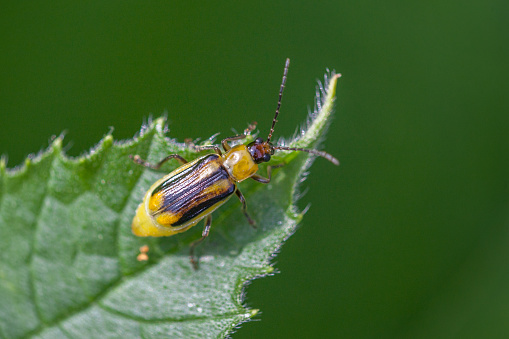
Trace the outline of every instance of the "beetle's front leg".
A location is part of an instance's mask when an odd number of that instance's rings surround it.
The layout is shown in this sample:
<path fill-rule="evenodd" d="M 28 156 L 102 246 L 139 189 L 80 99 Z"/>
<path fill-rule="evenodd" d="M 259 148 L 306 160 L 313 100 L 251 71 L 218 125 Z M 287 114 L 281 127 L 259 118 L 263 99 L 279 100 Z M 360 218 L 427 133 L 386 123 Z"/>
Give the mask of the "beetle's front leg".
<path fill-rule="evenodd" d="M 257 228 L 255 223 L 251 218 L 247 212 L 247 209 L 246 200 L 238 188 L 235 192 L 242 204 L 242 210 L 248 221 L 253 228 Z"/>
<path fill-rule="evenodd" d="M 188 161 L 184 159 L 184 158 L 177 154 L 171 154 L 160 161 L 156 164 L 155 165 L 148 162 L 144 160 L 138 155 L 129 155 L 129 156 L 136 164 L 149 168 L 156 170 L 160 169 L 161 166 L 166 162 L 171 159 L 176 159 L 183 164 L 186 164 Z"/>
<path fill-rule="evenodd" d="M 231 146 L 227 143 L 230 141 L 240 140 L 245 138 L 248 136 L 245 134 L 240 134 L 242 135 L 231 136 L 233 137 L 228 137 L 222 140 L 221 144 L 222 144 L 223 149 L 227 152 L 231 149 Z"/>
<path fill-rule="evenodd" d="M 285 163 L 279 163 L 281 164 L 271 166 L 267 166 L 267 172 L 268 178 L 266 178 L 257 174 L 253 175 L 251 178 L 256 181 L 262 183 L 269 183 L 271 180 L 271 175 L 272 169 L 275 169 L 281 167 L 285 165 Z"/>
<path fill-rule="evenodd" d="M 227 143 L 230 141 L 240 140 L 245 138 L 250 135 L 250 132 L 254 130 L 256 127 L 257 123 L 253 122 L 252 124 L 248 124 L 250 125 L 245 129 L 243 134 L 230 137 L 223 139 L 221 143 L 224 150 L 227 152 L 231 149 L 231 146 Z"/>
<path fill-rule="evenodd" d="M 198 152 L 209 149 L 213 149 L 217 155 L 222 156 L 222 153 L 218 146 L 212 145 L 204 145 L 202 146 L 193 146 L 194 150 Z"/>
<path fill-rule="evenodd" d="M 192 139 L 185 139 L 185 144 L 194 151 L 197 152 L 210 149 L 214 150 L 217 155 L 222 156 L 222 152 L 221 152 L 220 148 L 214 145 L 195 145 Z"/>
<path fill-rule="evenodd" d="M 212 216 L 210 214 L 206 217 L 205 221 L 205 225 L 204 228 L 202 232 L 202 237 L 192 242 L 190 246 L 190 261 L 195 271 L 199 268 L 198 267 L 199 258 L 195 257 L 194 255 L 194 251 L 195 247 L 201 243 L 208 235 L 211 227 Z"/>

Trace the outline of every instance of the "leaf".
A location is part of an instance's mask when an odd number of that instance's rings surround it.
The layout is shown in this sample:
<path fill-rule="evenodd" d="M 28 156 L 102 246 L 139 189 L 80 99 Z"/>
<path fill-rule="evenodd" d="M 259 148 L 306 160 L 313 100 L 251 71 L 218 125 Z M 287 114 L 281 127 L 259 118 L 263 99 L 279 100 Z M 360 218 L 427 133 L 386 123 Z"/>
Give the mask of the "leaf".
<path fill-rule="evenodd" d="M 243 306 L 243 287 L 251 279 L 269 274 L 273 271 L 270 261 L 282 244 L 293 232 L 302 215 L 294 205 L 297 195 L 297 188 L 313 159 L 305 152 L 280 152 L 273 163 L 284 161 L 290 164 L 276 171 L 272 183 L 264 185 L 248 180 L 239 186 L 246 198 L 249 211 L 256 221 L 259 229 L 251 228 L 242 213 L 238 200 L 232 199 L 213 215 L 211 235 L 197 250 L 201 257 L 199 271 L 194 271 L 189 262 L 189 243 L 201 236 L 201 225 L 179 235 L 162 238 L 137 238 L 131 232 L 131 223 L 137 206 L 152 183 L 163 175 L 134 164 L 128 156 L 136 153 L 154 163 L 170 153 L 177 153 L 189 160 L 202 155 L 192 152 L 190 148 L 166 137 L 163 117 L 141 129 L 139 137 L 127 142 L 114 142 L 112 135 L 107 135 L 88 155 L 75 159 L 67 158 L 62 151 L 62 137 L 57 137 L 47 151 L 35 157 L 28 158 L 21 169 L 7 170 L 5 160 L 0 160 L 0 338 L 32 337 L 36 338 L 203 337 L 223 337 L 258 313 Z M 293 147 L 316 147 L 324 134 L 332 109 L 338 75 L 333 73 L 329 81 L 326 76 L 326 89 L 319 87 L 316 105 L 319 111 L 311 114 L 306 129 L 290 142 L 279 141 Z M 149 261 L 137 261 L 142 245 L 149 245 Z M 178 165 L 172 162 L 164 169 L 168 172 Z"/>

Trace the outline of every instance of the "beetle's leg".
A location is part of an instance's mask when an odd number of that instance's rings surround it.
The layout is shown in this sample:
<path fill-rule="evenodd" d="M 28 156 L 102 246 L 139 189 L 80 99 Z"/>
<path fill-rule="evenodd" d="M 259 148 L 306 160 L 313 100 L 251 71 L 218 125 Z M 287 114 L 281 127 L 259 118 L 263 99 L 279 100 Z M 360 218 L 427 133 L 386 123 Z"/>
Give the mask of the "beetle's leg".
<path fill-rule="evenodd" d="M 135 156 L 129 155 L 129 156 L 135 163 L 151 169 L 157 170 L 166 162 L 171 159 L 176 159 L 183 164 L 186 164 L 188 161 L 184 159 L 184 158 L 177 154 L 171 154 L 160 161 L 156 164 L 151 164 L 148 162 L 144 160 L 138 155 L 133 155 Z"/>
<path fill-rule="evenodd" d="M 253 228 L 256 228 L 255 222 L 253 221 L 247 212 L 247 207 L 246 202 L 244 197 L 239 189 L 238 188 L 235 192 L 242 204 L 242 210 L 248 221 Z"/>
<path fill-rule="evenodd" d="M 224 150 L 227 152 L 231 149 L 231 146 L 227 144 L 230 141 L 240 140 L 245 138 L 248 136 L 245 134 L 240 134 L 242 135 L 231 136 L 233 137 L 228 137 L 222 140 L 221 144 L 222 144 Z"/>
<path fill-rule="evenodd" d="M 198 268 L 198 264 L 199 258 L 194 257 L 194 251 L 195 247 L 201 243 L 208 235 L 210 230 L 212 218 L 213 217 L 209 214 L 206 218 L 205 220 L 205 224 L 204 228 L 202 232 L 202 238 L 198 239 L 191 243 L 190 248 L 190 261 L 194 269 L 197 270 Z"/>
<path fill-rule="evenodd" d="M 252 179 L 261 183 L 269 183 L 271 180 L 271 175 L 272 169 L 278 168 L 283 166 L 286 164 L 284 163 L 279 163 L 281 164 L 271 166 L 267 166 L 267 173 L 268 177 L 266 178 L 257 174 L 256 174 L 251 177 Z"/>
<path fill-rule="evenodd" d="M 214 145 L 210 145 L 196 146 L 192 145 L 193 149 L 198 152 L 203 150 L 212 149 L 219 155 L 222 156 L 222 152 L 221 152 L 220 148 Z"/>
<path fill-rule="evenodd" d="M 227 143 L 230 141 L 240 140 L 246 138 L 250 133 L 252 131 L 256 128 L 257 122 L 254 121 L 253 123 L 249 124 L 247 128 L 245 129 L 243 134 L 234 136 L 232 137 L 228 137 L 222 140 L 222 145 L 225 152 L 228 152 L 231 148 L 231 146 Z"/>

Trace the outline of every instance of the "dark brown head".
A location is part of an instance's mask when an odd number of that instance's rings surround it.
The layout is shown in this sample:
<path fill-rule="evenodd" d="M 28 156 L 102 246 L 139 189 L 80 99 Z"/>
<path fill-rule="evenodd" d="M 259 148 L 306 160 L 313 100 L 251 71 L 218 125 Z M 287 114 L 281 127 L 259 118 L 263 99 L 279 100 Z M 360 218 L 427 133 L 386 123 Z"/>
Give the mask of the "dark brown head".
<path fill-rule="evenodd" d="M 274 153 L 274 149 L 271 143 L 263 140 L 262 138 L 257 138 L 255 141 L 247 145 L 249 151 L 253 159 L 257 164 L 270 161 L 271 157 Z"/>

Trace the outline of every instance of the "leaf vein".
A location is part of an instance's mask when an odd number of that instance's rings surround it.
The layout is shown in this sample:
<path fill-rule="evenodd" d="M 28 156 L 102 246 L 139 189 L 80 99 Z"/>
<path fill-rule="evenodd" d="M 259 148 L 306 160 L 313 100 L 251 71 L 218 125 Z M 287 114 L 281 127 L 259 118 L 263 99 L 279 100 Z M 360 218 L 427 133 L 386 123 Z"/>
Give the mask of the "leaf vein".
<path fill-rule="evenodd" d="M 182 323 L 195 321 L 214 320 L 219 320 L 236 316 L 244 316 L 250 313 L 248 312 L 243 313 L 237 312 L 232 312 L 215 315 L 195 316 L 188 316 L 180 318 L 174 318 L 170 317 L 166 318 L 151 319 L 147 319 L 130 315 L 122 312 L 120 312 L 105 305 L 98 303 L 98 307 L 109 313 L 129 319 L 137 322 L 146 324 L 167 323 Z"/>

